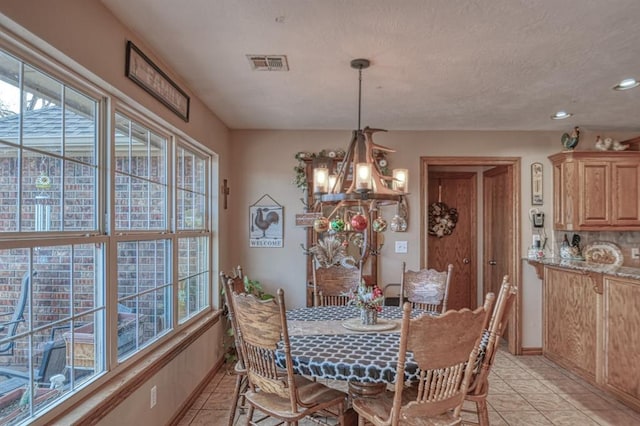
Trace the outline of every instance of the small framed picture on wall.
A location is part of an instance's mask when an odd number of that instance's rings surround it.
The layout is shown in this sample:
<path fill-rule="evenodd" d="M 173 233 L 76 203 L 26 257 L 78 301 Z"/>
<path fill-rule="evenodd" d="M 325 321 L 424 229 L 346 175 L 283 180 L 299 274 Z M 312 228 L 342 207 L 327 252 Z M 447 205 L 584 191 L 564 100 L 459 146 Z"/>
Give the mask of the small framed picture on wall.
<path fill-rule="evenodd" d="M 531 164 L 531 205 L 543 205 L 543 167 L 542 163 L 536 162 Z"/>

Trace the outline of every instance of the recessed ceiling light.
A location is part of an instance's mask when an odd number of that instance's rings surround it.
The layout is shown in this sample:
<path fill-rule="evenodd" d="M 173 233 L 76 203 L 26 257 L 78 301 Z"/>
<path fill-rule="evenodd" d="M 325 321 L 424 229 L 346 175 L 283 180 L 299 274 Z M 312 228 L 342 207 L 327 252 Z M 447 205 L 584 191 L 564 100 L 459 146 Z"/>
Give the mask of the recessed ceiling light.
<path fill-rule="evenodd" d="M 557 112 L 551 116 L 551 119 L 558 120 L 566 119 L 574 115 L 565 111 L 559 111 Z"/>
<path fill-rule="evenodd" d="M 614 90 L 618 90 L 619 91 L 631 89 L 639 86 L 640 84 L 636 79 L 632 78 L 628 78 L 621 81 L 615 86 L 613 88 Z"/>

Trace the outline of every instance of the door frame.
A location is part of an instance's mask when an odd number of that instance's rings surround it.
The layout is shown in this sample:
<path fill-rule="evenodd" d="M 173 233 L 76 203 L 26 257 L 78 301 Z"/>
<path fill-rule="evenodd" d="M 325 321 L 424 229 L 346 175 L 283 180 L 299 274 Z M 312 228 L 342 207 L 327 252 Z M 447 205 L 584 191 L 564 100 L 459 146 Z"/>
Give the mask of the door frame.
<path fill-rule="evenodd" d="M 426 265 L 427 249 L 428 213 L 425 207 L 428 200 L 428 176 L 429 166 L 506 166 L 511 168 L 513 195 L 513 205 L 511 211 L 511 226 L 513 230 L 514 240 L 509 261 L 511 265 L 509 269 L 513 272 L 512 281 L 519 290 L 516 294 L 516 302 L 510 316 L 509 323 L 509 329 L 508 348 L 510 353 L 518 355 L 522 353 L 522 347 L 521 343 L 522 337 L 522 292 L 520 284 L 522 280 L 522 270 L 520 265 L 521 225 L 520 208 L 521 202 L 521 157 L 484 157 L 420 156 L 420 206 L 421 214 L 420 237 L 421 262 Z"/>

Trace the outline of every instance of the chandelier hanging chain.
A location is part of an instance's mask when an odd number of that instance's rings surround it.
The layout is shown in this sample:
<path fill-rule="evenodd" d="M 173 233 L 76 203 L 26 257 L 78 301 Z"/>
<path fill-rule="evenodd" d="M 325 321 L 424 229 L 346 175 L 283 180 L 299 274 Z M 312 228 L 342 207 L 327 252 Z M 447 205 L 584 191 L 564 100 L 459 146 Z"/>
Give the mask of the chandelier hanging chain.
<path fill-rule="evenodd" d="M 362 70 L 368 68 L 370 65 L 370 61 L 366 59 L 361 58 L 359 59 L 355 59 L 351 61 L 351 67 L 358 70 L 359 77 L 358 96 L 358 123 L 357 130 L 360 131 L 362 130 L 361 125 L 361 116 L 362 94 Z"/>
<path fill-rule="evenodd" d="M 366 127 L 362 128 L 362 71 L 370 67 L 370 61 L 362 58 L 352 60 L 350 64 L 352 68 L 358 71 L 358 129 L 353 131 L 351 140 L 336 174 L 330 176 L 330 169 L 325 166 L 314 168 L 314 195 L 319 203 L 325 202 L 336 206 L 332 215 L 341 208 L 350 205 L 357 205 L 361 211 L 364 205 L 370 207 L 370 203 L 374 200 L 388 204 L 396 204 L 402 201 L 407 192 L 408 169 L 394 169 L 391 176 L 386 176 L 377 161 L 380 153 L 395 152 L 395 150 L 374 143 L 372 135 L 377 132 L 386 130 Z"/>
<path fill-rule="evenodd" d="M 359 70 L 359 80 L 358 101 L 358 116 L 357 129 L 361 131 L 361 115 L 362 95 L 362 68 L 360 65 Z"/>

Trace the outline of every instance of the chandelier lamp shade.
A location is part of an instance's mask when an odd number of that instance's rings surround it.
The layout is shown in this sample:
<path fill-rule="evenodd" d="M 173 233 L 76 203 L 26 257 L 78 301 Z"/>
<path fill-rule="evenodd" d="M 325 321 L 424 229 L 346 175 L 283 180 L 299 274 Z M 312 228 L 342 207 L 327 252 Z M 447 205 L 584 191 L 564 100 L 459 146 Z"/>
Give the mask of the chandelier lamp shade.
<path fill-rule="evenodd" d="M 361 129 L 362 79 L 362 70 L 370 67 L 370 61 L 366 59 L 353 59 L 351 63 L 351 67 L 358 70 L 359 83 L 358 90 L 358 129 L 353 131 L 351 140 L 343 160 L 335 174 L 330 174 L 330 170 L 325 167 L 318 167 L 313 169 L 313 190 L 315 202 L 326 204 L 335 204 L 337 209 L 343 206 L 369 204 L 373 203 L 383 205 L 400 203 L 407 193 L 408 185 L 408 169 L 395 169 L 390 176 L 385 175 L 382 171 L 375 158 L 376 152 L 394 152 L 396 151 L 374 143 L 373 134 L 377 132 L 386 130 L 367 127 Z"/>

